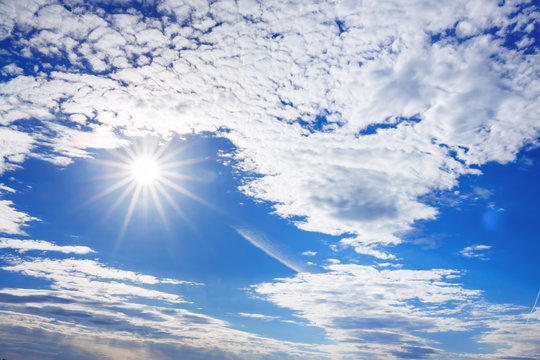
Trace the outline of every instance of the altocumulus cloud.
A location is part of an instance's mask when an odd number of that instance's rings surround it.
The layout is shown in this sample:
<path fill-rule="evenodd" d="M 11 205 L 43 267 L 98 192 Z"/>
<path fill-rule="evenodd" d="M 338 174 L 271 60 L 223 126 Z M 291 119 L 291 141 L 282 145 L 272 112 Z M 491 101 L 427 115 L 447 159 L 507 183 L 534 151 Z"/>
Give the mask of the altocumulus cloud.
<path fill-rule="evenodd" d="M 148 132 L 164 136 L 211 132 L 232 141 L 236 149 L 228 155 L 244 178 L 240 190 L 253 198 L 273 204 L 276 215 L 291 219 L 301 229 L 345 236 L 341 245 L 380 259 L 395 260 L 390 247 L 403 242 L 398 234 L 410 229 L 415 221 L 436 218 L 438 210 L 417 200 L 433 191 L 453 188 L 463 174 L 480 174 L 478 167 L 490 161 L 510 162 L 525 144 L 536 143 L 539 134 L 540 98 L 538 53 L 532 50 L 537 9 L 526 1 L 379 2 L 223 1 L 202 2 L 158 1 L 127 10 L 120 2 L 5 1 L 0 4 L 0 39 L 6 44 L 0 64 L 4 81 L 0 85 L 0 172 L 17 169 L 29 155 L 62 165 L 91 156 L 87 148 L 108 148 L 125 145 L 125 136 Z M 322 348 L 337 357 L 342 353 L 396 358 L 439 356 L 436 344 L 411 332 L 463 330 L 466 323 L 484 326 L 480 341 L 503 345 L 501 356 L 540 356 L 538 342 L 527 334 L 538 333 L 538 322 L 529 322 L 527 329 L 514 324 L 523 319 L 511 305 L 493 305 L 481 302 L 481 293 L 451 282 L 454 270 L 383 270 L 357 265 L 329 265 L 322 274 L 304 274 L 252 286 L 252 292 L 276 304 L 293 310 L 313 325 L 324 327 L 331 338 L 346 345 Z M 84 261 L 80 270 L 73 268 L 73 260 L 15 257 L 3 269 L 52 281 L 50 293 L 19 294 L 31 290 L 9 289 L 9 296 L 48 296 L 76 301 L 61 313 L 53 305 L 18 306 L 2 310 L 7 324 L 56 333 L 92 334 L 99 323 L 136 325 L 132 334 L 151 332 L 155 344 L 176 341 L 179 346 L 236 352 L 248 343 L 258 357 L 262 350 L 307 358 L 300 346 L 230 330 L 223 321 L 177 310 L 179 316 L 165 315 L 161 306 L 125 305 L 146 316 L 134 316 L 108 306 L 134 296 L 153 297 L 165 303 L 183 303 L 184 298 L 155 289 L 142 289 L 136 282 L 155 285 L 165 281 L 125 272 L 110 273 L 104 265 Z M 0 200 L 0 232 L 23 235 L 22 226 L 35 218 L 17 210 L 11 200 Z M 110 294 L 95 311 L 81 310 L 79 302 L 94 301 L 102 293 Z M 51 321 L 53 314 L 64 320 L 71 316 L 88 319 L 75 327 L 72 323 Z M 118 328 L 108 335 L 119 342 L 132 339 Z M 309 299 L 327 299 L 330 287 L 336 300 L 319 304 Z M 186 336 L 182 331 L 187 323 L 196 324 Z M 508 46 L 508 38 L 519 38 L 515 46 Z M 167 323 L 165 335 L 154 331 Z M 430 306 L 415 307 L 415 299 Z M 20 240 L 18 249 L 31 240 Z M 346 312 L 356 308 L 352 318 Z"/>

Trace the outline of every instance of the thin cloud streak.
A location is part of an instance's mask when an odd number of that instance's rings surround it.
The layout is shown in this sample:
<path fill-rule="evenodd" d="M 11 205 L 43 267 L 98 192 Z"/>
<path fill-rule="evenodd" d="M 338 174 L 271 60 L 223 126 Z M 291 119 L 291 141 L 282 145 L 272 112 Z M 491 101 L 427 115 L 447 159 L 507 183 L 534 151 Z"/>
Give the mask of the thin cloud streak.
<path fill-rule="evenodd" d="M 268 255 L 275 259 L 292 270 L 299 273 L 306 272 L 306 270 L 298 263 L 291 259 L 280 250 L 265 236 L 251 229 L 237 227 L 233 227 L 234 230 L 245 239 Z"/>

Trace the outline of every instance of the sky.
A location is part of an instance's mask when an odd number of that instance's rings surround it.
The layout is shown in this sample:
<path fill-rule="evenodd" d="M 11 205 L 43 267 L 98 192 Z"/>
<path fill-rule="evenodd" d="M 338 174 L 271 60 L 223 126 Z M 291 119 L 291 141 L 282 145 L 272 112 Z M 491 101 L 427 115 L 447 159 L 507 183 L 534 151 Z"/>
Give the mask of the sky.
<path fill-rule="evenodd" d="M 540 4 L 533 0 L 405 1 L 107 0 L 0 0 L 0 357 L 7 359 L 316 359 L 540 359 L 539 267 L 540 159 Z"/>

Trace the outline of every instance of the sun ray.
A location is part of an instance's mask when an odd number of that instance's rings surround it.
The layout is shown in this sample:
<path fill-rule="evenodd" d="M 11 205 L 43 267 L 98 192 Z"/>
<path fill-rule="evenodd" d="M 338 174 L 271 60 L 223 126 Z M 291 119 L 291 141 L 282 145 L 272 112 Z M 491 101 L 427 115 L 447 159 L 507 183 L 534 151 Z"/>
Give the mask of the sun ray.
<path fill-rule="evenodd" d="M 167 178 L 172 178 L 180 180 L 184 180 L 197 181 L 202 182 L 203 180 L 199 177 L 192 176 L 184 174 L 179 174 L 171 172 L 164 172 Z"/>
<path fill-rule="evenodd" d="M 117 172 L 113 173 L 105 174 L 100 175 L 91 177 L 90 180 L 105 180 L 112 179 L 125 178 L 126 176 L 127 170 L 125 171 Z"/>
<path fill-rule="evenodd" d="M 166 153 L 164 151 L 160 151 L 156 152 L 156 157 L 159 158 L 160 162 L 165 163 L 169 163 L 170 159 L 176 158 L 178 156 L 185 150 L 181 147 Z"/>
<path fill-rule="evenodd" d="M 169 140 L 162 146 L 158 148 L 154 155 L 155 155 L 155 158 L 160 160 L 161 161 L 166 161 L 168 157 L 166 154 L 164 157 L 165 152 L 170 146 L 172 142 L 172 140 Z M 168 154 L 175 154 L 179 151 L 173 151 Z M 163 155 L 163 159 L 162 157 Z"/>
<path fill-rule="evenodd" d="M 182 217 L 188 226 L 194 234 L 199 234 L 198 230 L 193 223 L 187 216 L 183 210 L 178 206 L 171 196 L 164 187 L 160 184 L 159 183 L 156 187 L 157 190 L 160 194 L 169 204 L 176 212 L 180 217 Z"/>
<path fill-rule="evenodd" d="M 108 166 L 118 168 L 125 170 L 128 170 L 129 168 L 129 164 L 127 163 L 102 159 L 94 159 L 93 161 L 99 164 Z"/>
<path fill-rule="evenodd" d="M 101 192 L 89 199 L 85 204 L 87 204 L 95 201 L 101 198 L 126 185 L 130 182 L 133 181 L 129 178 L 125 178 L 121 180 L 110 186 Z"/>
<path fill-rule="evenodd" d="M 165 163 L 162 168 L 165 169 L 173 168 L 178 167 L 194 164 L 202 162 L 208 159 L 206 158 L 193 158 L 195 159 L 190 159 L 179 161 Z"/>
<path fill-rule="evenodd" d="M 122 151 L 117 151 L 112 153 L 113 156 L 118 160 L 117 163 L 122 165 L 123 166 L 129 166 L 130 161 L 134 158 L 135 154 L 129 152 L 132 151 L 129 146 L 127 147 L 122 148 Z"/>
<path fill-rule="evenodd" d="M 173 208 L 178 214 L 180 216 L 185 220 L 187 221 L 188 219 L 186 215 L 182 210 L 176 203 L 172 198 L 171 196 L 161 184 L 157 184 L 155 188 L 159 193 Z"/>
<path fill-rule="evenodd" d="M 134 189 L 137 185 L 133 182 L 131 182 L 124 190 L 118 199 L 114 202 L 105 215 L 105 217 L 109 217 L 112 212 L 119 206 L 128 195 L 132 193 Z"/>
<path fill-rule="evenodd" d="M 169 224 L 162 205 L 161 200 L 158 194 L 157 195 L 156 187 L 150 187 L 150 193 L 154 203 L 162 220 L 167 231 L 170 231 L 169 226 Z"/>
<path fill-rule="evenodd" d="M 214 207 L 214 206 L 203 199 L 193 194 L 187 190 L 174 183 L 168 179 L 164 178 L 160 181 L 164 184 L 182 194 L 206 206 L 215 210 L 219 210 L 218 209 Z"/>
<path fill-rule="evenodd" d="M 122 225 L 121 228 L 118 238 L 117 245 L 119 245 L 118 243 L 121 242 L 131 218 L 136 205 L 140 194 L 141 192 L 142 186 L 138 185 L 137 185 L 133 194 L 127 211 Z"/>

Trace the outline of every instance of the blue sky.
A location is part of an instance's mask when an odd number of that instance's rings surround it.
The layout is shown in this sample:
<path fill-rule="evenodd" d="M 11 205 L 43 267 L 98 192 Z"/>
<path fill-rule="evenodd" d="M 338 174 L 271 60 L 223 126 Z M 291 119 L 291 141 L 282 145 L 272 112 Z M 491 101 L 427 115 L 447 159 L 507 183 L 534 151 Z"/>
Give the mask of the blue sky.
<path fill-rule="evenodd" d="M 378 1 L 273 2 L 269 1 L 0 1 L 0 357 L 8 359 L 140 359 L 540 359 L 540 318 L 534 306 L 540 289 L 538 262 L 540 152 L 539 9 L 535 1 L 392 2 Z"/>

